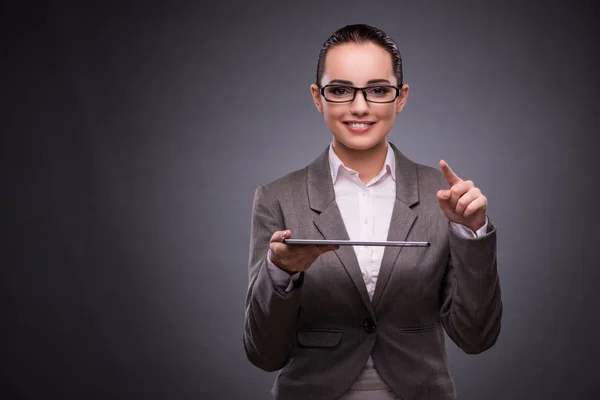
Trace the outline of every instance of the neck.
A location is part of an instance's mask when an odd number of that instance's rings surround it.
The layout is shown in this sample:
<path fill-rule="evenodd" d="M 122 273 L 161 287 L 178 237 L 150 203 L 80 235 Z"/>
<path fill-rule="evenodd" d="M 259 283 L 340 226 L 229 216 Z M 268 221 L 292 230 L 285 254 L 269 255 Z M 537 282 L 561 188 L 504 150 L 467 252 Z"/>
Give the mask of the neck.
<path fill-rule="evenodd" d="M 384 140 L 373 147 L 365 150 L 359 150 L 350 148 L 337 141 L 334 138 L 333 145 L 333 150 L 343 163 L 347 167 L 357 171 L 362 182 L 367 183 L 379 174 L 383 167 L 387 153 L 387 140 Z"/>

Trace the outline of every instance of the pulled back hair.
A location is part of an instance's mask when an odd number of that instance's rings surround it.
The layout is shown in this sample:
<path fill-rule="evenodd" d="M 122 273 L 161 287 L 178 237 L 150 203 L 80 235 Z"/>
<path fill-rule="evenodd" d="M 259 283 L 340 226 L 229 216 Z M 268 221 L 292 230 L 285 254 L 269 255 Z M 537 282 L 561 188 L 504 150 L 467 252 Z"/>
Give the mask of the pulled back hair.
<path fill-rule="evenodd" d="M 368 43 L 373 43 L 379 45 L 389 52 L 392 58 L 392 64 L 394 72 L 398 82 L 398 88 L 403 84 L 402 61 L 400 53 L 397 45 L 393 39 L 381 30 L 372 26 L 364 24 L 356 24 L 352 25 L 347 25 L 339 29 L 335 32 L 326 40 L 321 49 L 318 60 L 316 79 L 316 83 L 319 87 L 325 67 L 325 58 L 327 53 L 330 48 L 340 44 L 353 43 L 361 44 Z"/>

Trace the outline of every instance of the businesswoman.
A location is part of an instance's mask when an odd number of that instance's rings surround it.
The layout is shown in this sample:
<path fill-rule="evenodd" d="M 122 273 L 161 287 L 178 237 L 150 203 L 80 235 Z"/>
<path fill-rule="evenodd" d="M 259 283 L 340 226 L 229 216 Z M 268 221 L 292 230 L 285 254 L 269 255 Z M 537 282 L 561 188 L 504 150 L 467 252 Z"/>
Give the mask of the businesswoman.
<path fill-rule="evenodd" d="M 271 394 L 277 399 L 370 399 L 457 399 L 456 389 L 448 367 L 444 331 L 467 354 L 481 353 L 494 344 L 500 332 L 502 306 L 496 258 L 496 229 L 487 216 L 487 199 L 472 181 L 459 177 L 442 159 L 438 169 L 414 163 L 387 139 L 396 116 L 405 106 L 410 88 L 403 82 L 401 57 L 396 43 L 380 29 L 365 25 L 349 25 L 338 30 L 324 43 L 318 59 L 316 82 L 309 87 L 316 107 L 332 134 L 331 144 L 307 166 L 256 189 L 252 213 L 249 262 L 249 276 L 243 340 L 248 360 L 265 371 L 279 371 Z M 430 241 L 430 247 L 312 246 L 285 244 L 288 238 L 417 241 Z"/>

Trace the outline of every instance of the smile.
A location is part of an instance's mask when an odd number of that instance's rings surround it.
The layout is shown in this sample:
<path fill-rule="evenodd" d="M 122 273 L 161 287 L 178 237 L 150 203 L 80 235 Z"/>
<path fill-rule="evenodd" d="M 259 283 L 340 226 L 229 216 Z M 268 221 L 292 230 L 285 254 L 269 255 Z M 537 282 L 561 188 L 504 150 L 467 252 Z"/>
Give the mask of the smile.
<path fill-rule="evenodd" d="M 346 123 L 349 125 L 354 128 L 361 129 L 363 129 L 367 127 L 372 125 L 374 123 Z"/>
<path fill-rule="evenodd" d="M 350 130 L 358 132 L 363 132 L 369 129 L 374 125 L 374 122 L 344 122 L 344 124 L 348 126 Z"/>

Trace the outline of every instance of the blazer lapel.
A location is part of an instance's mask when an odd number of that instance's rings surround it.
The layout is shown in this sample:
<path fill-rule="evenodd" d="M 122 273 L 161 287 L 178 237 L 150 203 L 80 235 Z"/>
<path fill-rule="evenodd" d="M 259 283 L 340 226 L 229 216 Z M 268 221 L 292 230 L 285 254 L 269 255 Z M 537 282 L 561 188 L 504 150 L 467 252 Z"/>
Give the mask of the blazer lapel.
<path fill-rule="evenodd" d="M 411 208 L 419 202 L 417 165 L 404 156 L 394 145 L 390 143 L 391 147 L 395 154 L 396 170 L 396 198 L 393 209 L 387 240 L 392 241 L 405 241 L 417 217 L 417 213 Z M 397 259 L 403 247 L 386 247 L 383 255 L 380 269 L 372 301 L 374 310 L 376 309 L 384 292 Z"/>
<path fill-rule="evenodd" d="M 340 212 L 335 199 L 335 194 L 332 181 L 327 148 L 319 157 L 308 166 L 307 176 L 308 196 L 311 209 L 320 213 L 313 221 L 316 227 L 325 239 L 337 239 L 348 240 L 349 237 Z M 340 249 L 334 251 L 354 284 L 370 313 L 374 317 L 373 307 L 367 291 L 357 259 L 352 246 L 340 246 Z"/>

